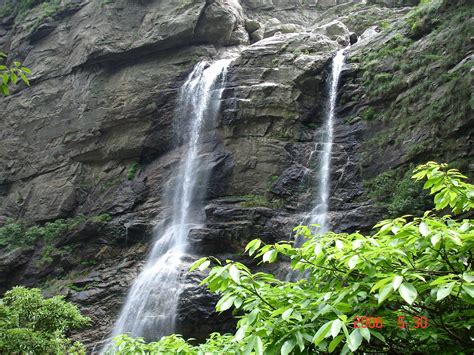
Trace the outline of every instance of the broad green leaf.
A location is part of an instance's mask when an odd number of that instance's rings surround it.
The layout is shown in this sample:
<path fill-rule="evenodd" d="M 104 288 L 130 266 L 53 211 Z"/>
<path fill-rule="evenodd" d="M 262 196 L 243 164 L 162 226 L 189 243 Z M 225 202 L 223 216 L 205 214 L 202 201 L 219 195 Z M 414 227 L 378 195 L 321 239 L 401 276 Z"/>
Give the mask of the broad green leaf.
<path fill-rule="evenodd" d="M 261 244 L 261 240 L 259 239 L 255 239 L 251 241 L 246 245 L 245 251 L 249 251 L 248 252 L 251 257 L 260 246 Z"/>
<path fill-rule="evenodd" d="M 448 275 L 442 276 L 438 278 L 432 282 L 431 281 L 430 286 L 434 286 L 440 284 L 445 283 L 449 280 L 456 277 L 458 275 L 450 274 Z"/>
<path fill-rule="evenodd" d="M 330 342 L 329 347 L 328 349 L 330 353 L 334 351 L 343 339 L 344 337 L 344 335 L 339 335 Z"/>
<path fill-rule="evenodd" d="M 238 268 L 234 265 L 232 265 L 229 270 L 229 275 L 230 273 L 231 278 L 236 284 L 240 284 L 240 272 Z"/>
<path fill-rule="evenodd" d="M 207 260 L 207 257 L 204 257 L 194 262 L 191 266 L 189 270 L 190 270 L 190 272 L 194 271 L 196 269 L 201 265 Z"/>
<path fill-rule="evenodd" d="M 19 73 L 22 80 L 27 86 L 30 86 L 30 83 L 26 76 L 23 72 L 21 72 Z"/>
<path fill-rule="evenodd" d="M 199 264 L 199 270 L 203 271 L 204 270 L 208 268 L 210 264 L 210 260 L 208 260 L 204 261 L 200 266 Z"/>
<path fill-rule="evenodd" d="M 344 243 L 340 240 L 338 238 L 335 242 L 336 247 L 339 251 L 340 250 L 344 249 Z"/>
<path fill-rule="evenodd" d="M 354 250 L 359 249 L 362 245 L 363 244 L 362 240 L 359 239 L 352 242 L 352 249 Z"/>
<path fill-rule="evenodd" d="M 264 353 L 264 349 L 262 340 L 258 335 L 255 340 L 255 355 L 263 355 Z"/>
<path fill-rule="evenodd" d="M 286 321 L 290 318 L 293 311 L 293 308 L 291 308 L 287 309 L 284 313 L 283 311 L 282 318 L 282 319 Z"/>
<path fill-rule="evenodd" d="M 321 326 L 314 336 L 313 339 L 313 343 L 317 346 L 326 336 L 329 332 L 333 321 L 330 321 Z"/>
<path fill-rule="evenodd" d="M 236 333 L 234 339 L 238 342 L 242 340 L 245 336 L 246 332 L 249 326 L 245 325 L 240 327 L 239 328 Z"/>
<path fill-rule="evenodd" d="M 216 307 L 217 309 L 218 307 L 218 311 L 222 312 L 229 309 L 233 306 L 235 298 L 236 297 L 229 297 L 228 299 L 221 303 L 220 304 L 220 301 Z"/>
<path fill-rule="evenodd" d="M 400 285 L 403 281 L 403 276 L 398 275 L 394 277 L 392 284 L 394 290 L 396 291 L 399 287 Z"/>
<path fill-rule="evenodd" d="M 370 342 L 370 332 L 368 328 L 360 328 L 360 333 L 364 339 L 365 338 L 368 341 L 366 342 Z"/>
<path fill-rule="evenodd" d="M 399 289 L 399 293 L 404 300 L 409 304 L 413 304 L 413 303 L 417 297 L 418 294 L 416 289 L 412 284 L 403 282 L 400 286 Z"/>
<path fill-rule="evenodd" d="M 392 281 L 392 276 L 379 280 L 378 282 L 375 283 L 375 284 L 371 289 L 370 291 L 371 293 L 376 291 L 376 290 L 380 288 L 389 282 Z"/>
<path fill-rule="evenodd" d="M 10 77 L 12 82 L 15 84 L 17 83 L 17 76 L 14 71 L 11 71 Z"/>
<path fill-rule="evenodd" d="M 357 255 L 355 255 L 351 257 L 348 262 L 349 269 L 353 269 L 357 264 L 359 260 L 359 256 Z"/>
<path fill-rule="evenodd" d="M 386 343 L 386 341 L 383 335 L 378 332 L 374 330 L 371 330 L 371 334 L 378 339 L 384 343 Z"/>
<path fill-rule="evenodd" d="M 464 284 L 463 286 L 462 284 L 462 288 L 470 297 L 474 298 L 474 285 L 468 285 Z"/>
<path fill-rule="evenodd" d="M 441 286 L 438 290 L 437 293 L 437 301 L 439 301 L 445 298 L 450 295 L 451 292 L 456 283 L 454 282 L 450 282 L 449 284 Z"/>
<path fill-rule="evenodd" d="M 391 284 L 387 284 L 389 285 L 384 286 L 381 291 L 380 291 L 378 300 L 378 304 L 380 304 L 386 299 L 390 296 L 393 291 L 393 285 Z"/>
<path fill-rule="evenodd" d="M 322 247 L 320 243 L 317 243 L 314 249 L 314 255 L 317 256 L 322 252 Z"/>
<path fill-rule="evenodd" d="M 295 333 L 296 341 L 297 339 L 297 344 L 299 347 L 301 352 L 303 352 L 305 347 L 304 346 L 304 341 L 301 333 L 299 331 Z"/>
<path fill-rule="evenodd" d="M 360 332 L 360 329 L 356 329 L 352 331 L 348 340 L 350 339 L 350 341 L 348 341 L 348 345 L 351 351 L 356 351 L 360 346 L 362 342 L 362 336 Z"/>
<path fill-rule="evenodd" d="M 441 238 L 441 234 L 439 233 L 436 234 L 431 237 L 431 242 L 433 246 L 435 246 L 440 242 Z"/>
<path fill-rule="evenodd" d="M 273 249 L 266 252 L 265 253 L 262 258 L 263 262 L 269 262 L 269 263 L 273 262 L 276 258 L 277 254 L 276 250 L 273 250 Z"/>
<path fill-rule="evenodd" d="M 334 338 L 338 335 L 340 331 L 342 326 L 342 321 L 339 319 L 337 319 L 333 321 L 331 325 L 331 336 Z"/>
<path fill-rule="evenodd" d="M 463 275 L 463 279 L 468 282 L 474 282 L 474 275 L 468 273 L 464 273 Z"/>
<path fill-rule="evenodd" d="M 296 341 L 294 339 L 290 339 L 290 340 L 285 341 L 281 349 L 281 355 L 288 355 L 293 349 L 296 345 Z"/>
<path fill-rule="evenodd" d="M 419 231 L 421 235 L 425 237 L 430 234 L 430 232 L 428 226 L 425 224 L 427 223 L 421 222 L 419 226 Z"/>

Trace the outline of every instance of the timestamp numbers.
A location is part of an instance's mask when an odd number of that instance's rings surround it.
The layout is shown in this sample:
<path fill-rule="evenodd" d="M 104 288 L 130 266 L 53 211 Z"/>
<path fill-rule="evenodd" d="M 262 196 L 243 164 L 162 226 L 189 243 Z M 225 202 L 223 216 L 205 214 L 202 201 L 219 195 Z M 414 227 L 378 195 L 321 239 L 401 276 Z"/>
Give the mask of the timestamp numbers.
<path fill-rule="evenodd" d="M 384 322 L 383 317 L 363 316 L 358 316 L 354 318 L 353 328 L 363 328 L 378 329 L 383 328 Z M 412 319 L 412 329 L 425 329 L 429 326 L 428 318 L 424 316 L 414 316 Z M 407 321 L 405 316 L 398 316 L 397 320 L 397 324 L 398 328 L 402 329 L 406 329 L 409 325 L 408 321 Z"/>

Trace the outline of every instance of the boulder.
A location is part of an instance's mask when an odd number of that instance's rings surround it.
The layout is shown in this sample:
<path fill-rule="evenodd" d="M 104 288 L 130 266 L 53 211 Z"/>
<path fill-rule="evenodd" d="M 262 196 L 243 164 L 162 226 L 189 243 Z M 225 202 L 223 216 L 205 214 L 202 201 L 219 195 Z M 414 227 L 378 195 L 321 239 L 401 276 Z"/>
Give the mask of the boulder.
<path fill-rule="evenodd" d="M 207 5 L 198 22 L 195 31 L 197 41 L 203 41 L 219 45 L 235 45 L 248 43 L 248 35 L 245 26 L 243 11 L 238 1 L 231 1 L 217 0 Z"/>
<path fill-rule="evenodd" d="M 250 34 L 259 29 L 262 27 L 260 23 L 256 20 L 250 19 L 246 19 L 245 22 L 245 27 L 249 34 Z"/>
<path fill-rule="evenodd" d="M 335 20 L 324 25 L 314 28 L 312 32 L 322 34 L 328 36 L 332 40 L 337 40 L 338 42 L 341 40 L 349 42 L 350 33 L 346 26 L 342 22 Z"/>
<path fill-rule="evenodd" d="M 296 24 L 288 23 L 281 23 L 279 20 L 275 19 L 271 19 L 265 23 L 264 30 L 264 38 L 267 38 L 272 36 L 276 34 L 287 33 L 303 32 L 303 27 Z"/>

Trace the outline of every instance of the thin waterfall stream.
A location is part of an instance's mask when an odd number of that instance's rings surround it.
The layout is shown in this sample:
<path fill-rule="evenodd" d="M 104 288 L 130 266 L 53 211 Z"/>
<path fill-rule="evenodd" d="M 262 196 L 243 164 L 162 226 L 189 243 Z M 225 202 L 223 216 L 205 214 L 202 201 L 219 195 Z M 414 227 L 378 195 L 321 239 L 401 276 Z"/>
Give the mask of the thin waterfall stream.
<path fill-rule="evenodd" d="M 334 125 L 337 97 L 338 86 L 345 59 L 345 49 L 342 49 L 337 52 L 332 61 L 332 65 L 331 74 L 328 83 L 328 90 L 329 96 L 326 111 L 326 119 L 321 140 L 316 143 L 316 152 L 319 145 L 323 146 L 319 156 L 319 168 L 317 180 L 317 192 L 312 210 L 311 211 L 304 222 L 308 225 L 314 224 L 318 225 L 317 229 L 312 230 L 320 233 L 324 233 L 328 230 L 327 218 L 329 207 L 331 168 L 331 161 L 334 131 Z"/>
<path fill-rule="evenodd" d="M 155 230 L 155 242 L 142 271 L 133 283 L 111 335 L 128 334 L 135 337 L 143 337 L 148 340 L 155 340 L 174 331 L 178 302 L 182 287 L 180 278 L 181 268 L 181 261 L 188 247 L 187 238 L 189 231 L 203 223 L 202 206 L 209 172 L 205 159 L 200 158 L 200 149 L 204 132 L 215 120 L 220 108 L 220 102 L 228 67 L 232 60 L 224 59 L 209 64 L 204 61 L 197 64 L 179 92 L 175 113 L 179 140 L 187 145 L 183 156 L 165 190 L 165 198 L 171 211 L 170 223 L 161 223 Z"/>
<path fill-rule="evenodd" d="M 336 116 L 335 114 L 337 101 L 337 94 L 340 76 L 344 65 L 346 48 L 338 51 L 333 58 L 331 68 L 331 73 L 328 82 L 328 100 L 326 106 L 326 118 L 322 132 L 315 143 L 315 148 L 311 155 L 310 162 L 313 154 L 318 153 L 319 168 L 316 181 L 316 193 L 312 210 L 305 216 L 300 225 L 310 226 L 311 233 L 324 234 L 328 229 L 327 218 L 329 207 L 331 169 L 331 161 L 334 131 L 334 123 Z M 302 277 L 301 273 L 295 271 L 290 269 L 286 277 L 286 281 L 296 281 Z M 295 246 L 301 246 L 304 241 L 304 237 L 298 236 L 295 242 Z M 322 145 L 322 150 L 318 149 Z"/>

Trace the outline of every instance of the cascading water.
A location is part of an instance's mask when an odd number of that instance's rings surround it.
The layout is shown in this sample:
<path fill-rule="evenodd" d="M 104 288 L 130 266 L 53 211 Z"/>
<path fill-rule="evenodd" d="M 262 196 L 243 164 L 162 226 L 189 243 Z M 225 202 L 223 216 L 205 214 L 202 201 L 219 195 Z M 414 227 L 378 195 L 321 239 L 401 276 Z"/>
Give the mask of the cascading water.
<path fill-rule="evenodd" d="M 344 63 L 345 58 L 344 49 L 338 51 L 332 61 L 332 68 L 328 88 L 329 97 L 327 107 L 326 120 L 321 141 L 316 143 L 317 147 L 322 146 L 319 156 L 319 169 L 317 183 L 317 193 L 314 206 L 307 218 L 304 224 L 316 224 L 320 226 L 315 230 L 319 233 L 323 233 L 327 231 L 327 218 L 329 202 L 330 188 L 330 174 L 333 137 L 336 104 L 337 98 L 337 91 L 340 77 Z"/>
<path fill-rule="evenodd" d="M 318 154 L 319 168 L 316 181 L 317 187 L 313 208 L 299 224 L 309 226 L 310 230 L 315 234 L 322 234 L 326 232 L 328 228 L 327 223 L 327 216 L 329 207 L 331 155 L 332 155 L 333 136 L 336 104 L 337 100 L 337 91 L 340 77 L 344 63 L 345 57 L 345 48 L 337 52 L 332 61 L 332 68 L 328 83 L 328 90 L 329 96 L 326 108 L 326 120 L 320 137 L 316 143 L 315 150 L 311 153 L 310 162 L 314 154 Z M 299 279 L 304 275 L 291 269 L 286 276 L 286 281 L 295 281 Z M 304 241 L 304 237 L 296 237 L 295 246 L 301 246 Z"/>
<path fill-rule="evenodd" d="M 163 227 L 155 230 L 155 243 L 144 267 L 132 286 L 113 331 L 112 336 L 125 333 L 136 337 L 140 336 L 150 340 L 156 340 L 173 332 L 178 302 L 182 287 L 180 283 L 180 265 L 187 248 L 187 237 L 190 229 L 199 225 L 203 220 L 201 204 L 205 194 L 207 176 L 206 162 L 200 158 L 200 150 L 204 129 L 215 120 L 217 114 L 228 66 L 232 60 L 218 60 L 209 66 L 206 62 L 198 63 L 180 90 L 176 108 L 175 118 L 178 122 L 180 140 L 187 142 L 187 150 L 175 174 L 176 180 L 172 180 L 166 188 L 165 197 L 172 211 L 170 222 Z"/>

